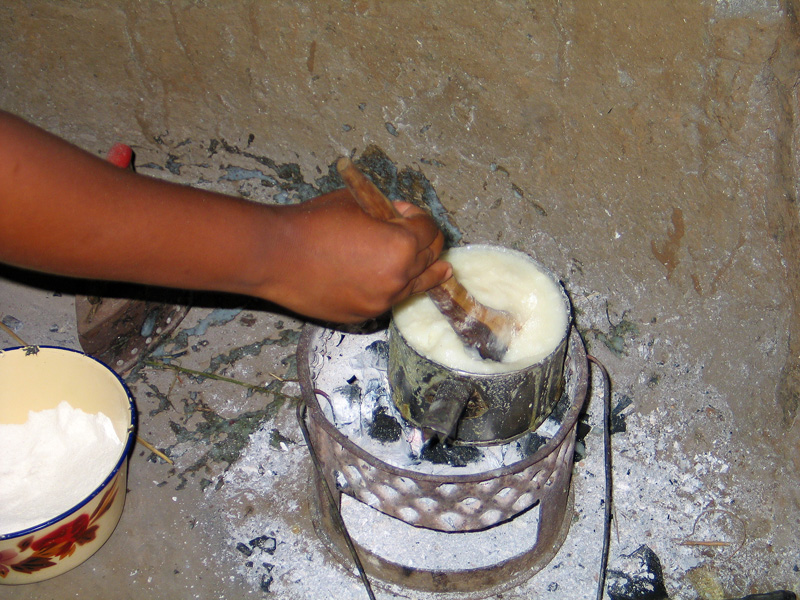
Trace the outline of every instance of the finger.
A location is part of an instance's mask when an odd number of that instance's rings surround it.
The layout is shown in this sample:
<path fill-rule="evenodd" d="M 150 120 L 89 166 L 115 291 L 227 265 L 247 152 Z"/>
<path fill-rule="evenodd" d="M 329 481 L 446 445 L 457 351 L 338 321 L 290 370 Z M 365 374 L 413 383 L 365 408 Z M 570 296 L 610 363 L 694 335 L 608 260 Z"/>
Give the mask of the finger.
<path fill-rule="evenodd" d="M 434 247 L 435 259 L 440 254 L 444 244 L 444 237 L 441 231 L 429 213 L 423 209 L 411 203 L 403 201 L 394 201 L 395 207 L 402 216 L 403 220 L 395 220 L 395 222 L 421 228 L 414 231 L 417 237 L 420 247 Z M 435 235 L 432 239 L 428 237 L 435 229 Z"/>
<path fill-rule="evenodd" d="M 451 277 L 453 273 L 452 265 L 444 261 L 437 261 L 410 282 L 407 295 L 412 295 L 416 293 L 424 292 L 439 285 Z"/>
<path fill-rule="evenodd" d="M 425 210 L 411 203 L 404 201 L 394 201 L 393 203 L 395 207 L 402 216 L 411 216 L 419 214 L 428 214 Z"/>
<path fill-rule="evenodd" d="M 417 277 L 434 264 L 440 257 L 444 242 L 443 236 L 437 236 L 429 246 L 419 249 L 413 262 L 408 271 L 409 278 L 413 279 Z"/>
<path fill-rule="evenodd" d="M 423 212 L 422 214 L 416 214 L 393 221 L 403 227 L 414 235 L 416 240 L 418 249 L 431 248 L 435 251 L 434 259 L 438 256 L 444 243 L 444 237 L 441 231 L 436 224 L 428 215 Z"/>

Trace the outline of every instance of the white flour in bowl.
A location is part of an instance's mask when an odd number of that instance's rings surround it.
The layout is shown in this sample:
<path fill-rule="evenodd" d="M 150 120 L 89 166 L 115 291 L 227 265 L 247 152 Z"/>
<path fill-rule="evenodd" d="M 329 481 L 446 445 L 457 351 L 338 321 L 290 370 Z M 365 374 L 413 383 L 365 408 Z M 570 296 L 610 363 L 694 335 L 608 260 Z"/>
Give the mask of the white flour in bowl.
<path fill-rule="evenodd" d="M 89 414 L 62 401 L 57 408 L 29 413 L 28 420 L 25 424 L 0 424 L 0 535 L 21 531 L 53 518 L 70 509 L 96 489 L 110 473 L 121 455 L 123 444 L 108 417 L 101 413 Z"/>

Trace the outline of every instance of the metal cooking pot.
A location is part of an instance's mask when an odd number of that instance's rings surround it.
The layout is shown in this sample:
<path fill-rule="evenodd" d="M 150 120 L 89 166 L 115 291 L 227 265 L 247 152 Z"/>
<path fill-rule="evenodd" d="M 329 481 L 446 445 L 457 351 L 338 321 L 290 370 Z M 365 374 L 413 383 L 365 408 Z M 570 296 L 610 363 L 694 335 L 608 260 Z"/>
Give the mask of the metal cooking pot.
<path fill-rule="evenodd" d="M 393 320 L 389 328 L 389 377 L 392 399 L 404 418 L 415 426 L 459 444 L 486 445 L 506 443 L 537 427 L 545 420 L 561 397 L 563 386 L 563 372 L 571 321 L 571 306 L 564 288 L 551 272 L 536 263 L 537 267 L 553 280 L 561 292 L 564 309 L 569 317 L 559 342 L 550 355 L 524 368 L 508 372 L 489 374 L 475 374 L 443 365 L 419 353 L 404 337 Z"/>

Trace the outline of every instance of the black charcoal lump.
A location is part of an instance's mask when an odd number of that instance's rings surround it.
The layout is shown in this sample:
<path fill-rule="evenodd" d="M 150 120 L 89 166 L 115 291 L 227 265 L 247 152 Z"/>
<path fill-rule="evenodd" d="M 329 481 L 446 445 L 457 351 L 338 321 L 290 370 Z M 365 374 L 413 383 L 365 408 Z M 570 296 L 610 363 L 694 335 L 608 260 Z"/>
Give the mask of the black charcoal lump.
<path fill-rule="evenodd" d="M 619 570 L 609 570 L 607 576 L 607 595 L 612 600 L 668 600 L 668 595 L 664 584 L 662 568 L 658 557 L 648 546 L 643 545 L 631 554 L 623 558 Z"/>

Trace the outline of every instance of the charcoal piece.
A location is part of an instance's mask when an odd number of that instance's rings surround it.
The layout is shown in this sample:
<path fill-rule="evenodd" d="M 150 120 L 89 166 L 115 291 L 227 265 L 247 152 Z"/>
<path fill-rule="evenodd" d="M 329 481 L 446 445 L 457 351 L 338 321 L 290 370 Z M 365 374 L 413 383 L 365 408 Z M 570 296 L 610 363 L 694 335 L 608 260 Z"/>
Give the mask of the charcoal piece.
<path fill-rule="evenodd" d="M 454 446 L 444 443 L 431 443 L 423 446 L 421 454 L 421 458 L 429 461 L 435 464 L 447 464 L 454 467 L 463 467 L 472 462 L 481 459 L 481 452 L 478 448 L 471 446 Z"/>
<path fill-rule="evenodd" d="M 668 600 L 667 592 L 664 584 L 662 568 L 658 557 L 647 545 L 643 545 L 626 557 L 623 563 L 624 571 L 618 570 L 609 570 L 607 576 L 607 595 L 612 600 Z"/>
<path fill-rule="evenodd" d="M 275 537 L 269 536 L 260 536 L 253 539 L 249 543 L 252 548 L 257 548 L 272 555 L 276 551 L 277 541 Z"/>
<path fill-rule="evenodd" d="M 517 443 L 521 454 L 526 457 L 532 456 L 536 452 L 548 442 L 548 439 L 534 432 L 533 432 L 520 439 Z"/>
<path fill-rule="evenodd" d="M 625 415 L 615 414 L 617 415 L 612 414 L 610 420 L 610 434 L 625 433 L 627 430 L 627 426 L 626 419 Z"/>
<path fill-rule="evenodd" d="M 374 356 L 376 368 L 381 368 L 385 369 L 388 368 L 389 350 L 389 345 L 387 341 L 383 340 L 377 340 L 366 347 L 366 351 Z"/>
<path fill-rule="evenodd" d="M 252 551 L 250 547 L 243 543 L 237 543 L 236 548 L 237 550 L 243 554 L 248 557 L 252 555 Z"/>
<path fill-rule="evenodd" d="M 633 404 L 633 399 L 628 396 L 623 394 L 621 396 L 619 401 L 613 409 L 611 414 L 620 414 L 627 408 Z"/>
<path fill-rule="evenodd" d="M 622 397 L 615 407 L 611 410 L 610 427 L 610 434 L 623 433 L 627 431 L 626 415 L 621 413 L 633 403 L 630 397 L 623 395 Z"/>
<path fill-rule="evenodd" d="M 357 403 L 361 400 L 362 390 L 360 386 L 357 383 L 353 383 L 349 385 L 337 387 L 334 391 L 336 393 L 347 399 L 348 402 L 353 403 Z M 353 378 L 353 382 L 357 382 L 357 379 Z"/>
<path fill-rule="evenodd" d="M 386 406 L 379 406 L 373 411 L 372 420 L 368 427 L 368 433 L 370 437 L 382 442 L 395 442 L 401 439 L 402 432 L 402 428 L 399 422 L 393 416 L 389 415 Z"/>
<path fill-rule="evenodd" d="M 270 574 L 265 574 L 261 576 L 260 587 L 261 590 L 266 593 L 270 593 L 270 587 L 273 581 L 273 576 Z"/>
<path fill-rule="evenodd" d="M 576 441 L 583 441 L 591 430 L 591 426 L 583 420 L 579 420 L 576 425 Z"/>

